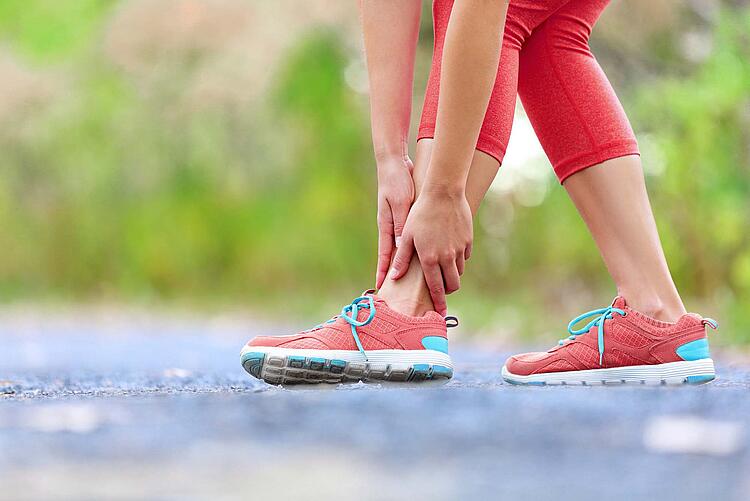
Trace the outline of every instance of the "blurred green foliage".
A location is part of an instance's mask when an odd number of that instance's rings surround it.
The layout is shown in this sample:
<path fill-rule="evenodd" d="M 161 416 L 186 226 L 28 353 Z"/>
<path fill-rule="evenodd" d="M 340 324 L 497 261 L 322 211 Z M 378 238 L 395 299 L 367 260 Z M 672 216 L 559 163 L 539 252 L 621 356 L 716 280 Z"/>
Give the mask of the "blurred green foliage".
<path fill-rule="evenodd" d="M 726 316 L 732 319 L 732 338 L 750 343 L 750 318 L 747 314 L 750 307 L 750 9 L 739 12 L 724 12 L 715 32 L 713 52 L 701 67 L 687 78 L 671 77 L 639 90 L 634 110 L 643 129 L 650 132 L 661 155 L 664 169 L 651 190 L 655 211 L 661 224 L 666 253 L 681 288 L 698 297 L 716 297 L 727 306 Z"/>
<path fill-rule="evenodd" d="M 5 39 L 11 39 L 25 55 L 38 59 L 47 60 L 76 51 L 83 50 L 90 41 L 91 37 L 100 27 L 103 15 L 114 4 L 114 0 L 77 0 L 73 2 L 40 1 L 36 0 L 3 0 L 0 4 L 0 31 Z"/>
<path fill-rule="evenodd" d="M 0 292 L 5 300 L 60 298 L 67 300 L 163 301 L 196 304 L 242 304 L 274 314 L 293 310 L 298 315 L 319 315 L 373 283 L 375 255 L 375 181 L 368 126 L 366 97 L 354 90 L 347 76 L 358 57 L 336 31 L 322 28 L 300 33 L 272 71 L 271 82 L 255 100 L 198 100 L 190 94 L 191 83 L 205 77 L 206 64 L 220 47 L 192 47 L 170 55 L 155 76 L 135 73 L 101 47 L 112 17 L 125 2 L 80 1 L 73 10 L 54 2 L 7 0 L 0 5 L 0 34 L 12 61 L 1 68 L 22 83 L 0 101 Z M 724 16 L 717 26 L 711 55 L 679 76 L 658 75 L 622 93 L 642 141 L 649 186 L 669 261 L 689 305 L 728 320 L 730 341 L 750 343 L 750 322 L 746 314 L 750 301 L 750 102 L 749 12 Z M 569 315 L 607 301 L 614 290 L 590 236 L 566 195 L 551 177 L 546 179 L 544 203 L 530 207 L 491 193 L 479 216 L 476 250 L 462 290 L 452 303 L 474 329 L 510 328 L 523 334 L 559 331 Z M 550 314 L 539 315 L 541 303 Z"/>

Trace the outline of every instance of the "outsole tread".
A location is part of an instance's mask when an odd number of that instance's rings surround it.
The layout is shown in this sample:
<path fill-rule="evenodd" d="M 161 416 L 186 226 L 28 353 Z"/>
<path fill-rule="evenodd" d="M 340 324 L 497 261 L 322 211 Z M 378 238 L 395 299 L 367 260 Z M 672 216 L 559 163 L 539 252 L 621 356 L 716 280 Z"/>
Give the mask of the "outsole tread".
<path fill-rule="evenodd" d="M 715 379 L 715 375 L 700 375 L 696 376 L 688 376 L 665 379 L 656 379 L 652 380 L 638 379 L 629 380 L 625 379 L 620 380 L 584 381 L 521 381 L 510 378 L 503 377 L 504 381 L 512 385 L 523 386 L 613 386 L 636 385 L 668 386 L 691 385 L 699 385 L 709 383 Z"/>
<path fill-rule="evenodd" d="M 316 357 L 304 357 L 296 355 L 276 356 L 261 352 L 248 352 L 243 355 L 241 361 L 243 367 L 249 374 L 270 384 L 304 384 L 327 383 L 332 384 L 373 380 L 384 381 L 412 382 L 451 378 L 453 374 L 452 368 L 434 364 L 374 364 Z"/>
<path fill-rule="evenodd" d="M 645 380 L 631 381 L 627 380 L 619 381 L 602 381 L 598 382 L 584 381 L 557 381 L 553 382 L 539 381 L 533 381 L 523 382 L 504 378 L 504 381 L 512 385 L 523 386 L 613 386 L 636 385 L 655 385 L 668 386 L 691 385 L 696 385 L 707 384 L 716 378 L 707 376 L 706 379 L 698 381 L 692 381 L 685 377 L 680 381 L 666 380 L 662 380 L 651 382 Z"/>

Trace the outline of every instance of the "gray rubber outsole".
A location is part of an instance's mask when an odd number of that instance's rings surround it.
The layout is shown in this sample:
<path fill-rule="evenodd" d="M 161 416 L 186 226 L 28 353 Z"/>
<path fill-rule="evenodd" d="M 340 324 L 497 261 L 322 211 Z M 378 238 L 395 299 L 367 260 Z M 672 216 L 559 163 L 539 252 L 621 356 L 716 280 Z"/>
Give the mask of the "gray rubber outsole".
<path fill-rule="evenodd" d="M 453 374 L 452 368 L 434 364 L 415 364 L 409 365 L 379 364 L 364 362 L 348 362 L 343 360 L 312 357 L 292 356 L 280 356 L 259 352 L 249 352 L 242 355 L 241 362 L 244 369 L 252 376 L 274 385 L 331 383 L 331 384 L 374 380 L 378 381 L 413 382 L 444 379 L 449 380 Z"/>

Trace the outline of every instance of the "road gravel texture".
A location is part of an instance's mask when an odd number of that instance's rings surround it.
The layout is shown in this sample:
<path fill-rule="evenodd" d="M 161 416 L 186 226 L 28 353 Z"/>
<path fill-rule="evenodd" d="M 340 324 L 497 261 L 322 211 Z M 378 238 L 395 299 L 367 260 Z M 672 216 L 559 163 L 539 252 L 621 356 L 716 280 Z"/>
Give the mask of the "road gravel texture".
<path fill-rule="evenodd" d="M 735 357 L 717 356 L 719 380 L 699 387 L 517 387 L 503 383 L 498 372 L 508 350 L 489 350 L 466 344 L 453 347 L 455 378 L 444 384 L 354 384 L 288 388 L 273 387 L 249 377 L 239 365 L 239 350 L 248 338 L 261 332 L 282 334 L 286 329 L 242 321 L 196 319 L 178 320 L 136 315 L 60 316 L 18 312 L 0 317 L 0 499 L 359 499 L 372 500 L 417 498 L 434 499 L 681 499 L 750 500 L 750 369 Z"/>

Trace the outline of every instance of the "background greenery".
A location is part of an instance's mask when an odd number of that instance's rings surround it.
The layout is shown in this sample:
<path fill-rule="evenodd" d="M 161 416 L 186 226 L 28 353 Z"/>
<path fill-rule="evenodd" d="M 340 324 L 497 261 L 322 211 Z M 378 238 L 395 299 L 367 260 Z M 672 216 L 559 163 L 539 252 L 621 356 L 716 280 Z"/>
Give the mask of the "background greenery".
<path fill-rule="evenodd" d="M 2 301 L 125 302 L 210 308 L 242 307 L 270 317 L 294 315 L 299 321 L 330 316 L 331 309 L 372 284 L 375 258 L 375 181 L 368 126 L 366 85 L 355 2 L 201 0 L 4 0 L 0 4 L 0 290 Z M 605 14 L 592 39 L 593 48 L 622 99 L 639 136 L 649 187 L 669 261 L 689 308 L 718 317 L 723 323 L 720 339 L 725 343 L 750 343 L 750 7 L 743 1 L 690 2 L 633 0 L 615 3 Z M 499 339 L 518 335 L 557 338 L 570 315 L 608 302 L 615 292 L 592 241 L 545 160 L 527 159 L 515 168 L 502 169 L 476 224 L 476 250 L 461 291 L 451 303 L 473 333 Z M 414 105 L 417 113 L 431 53 L 430 5 L 425 6 Z"/>

